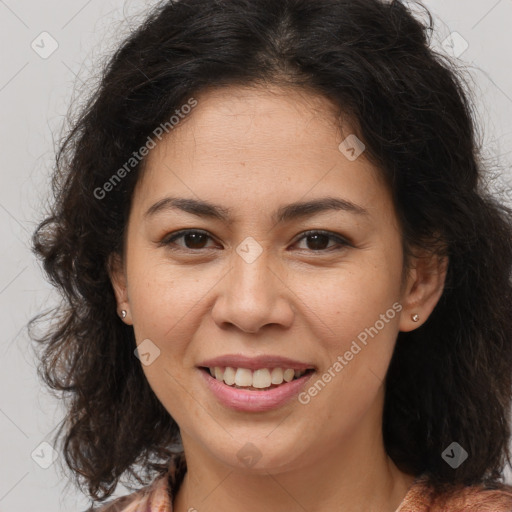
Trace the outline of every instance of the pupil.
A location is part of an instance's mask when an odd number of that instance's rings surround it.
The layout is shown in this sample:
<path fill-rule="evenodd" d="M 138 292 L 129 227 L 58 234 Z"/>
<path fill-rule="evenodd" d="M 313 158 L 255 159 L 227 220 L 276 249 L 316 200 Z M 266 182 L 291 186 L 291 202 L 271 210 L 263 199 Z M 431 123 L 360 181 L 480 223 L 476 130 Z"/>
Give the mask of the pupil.
<path fill-rule="evenodd" d="M 189 233 L 185 235 L 185 238 L 186 244 L 188 248 L 202 248 L 201 241 L 201 236 L 203 239 L 202 241 L 204 245 L 204 243 L 206 236 L 205 234 L 199 233 Z M 192 240 L 191 242 L 189 241 Z"/>
<path fill-rule="evenodd" d="M 312 249 L 321 250 L 325 249 L 328 244 L 329 237 L 327 235 L 319 234 L 313 234 L 315 235 L 310 235 L 306 238 L 310 240 L 312 239 L 314 240 L 313 244 L 307 243 L 309 249 Z M 321 243 L 321 242 L 323 238 L 323 241 L 328 243 Z M 320 242 L 319 244 L 319 240 L 320 238 Z"/>

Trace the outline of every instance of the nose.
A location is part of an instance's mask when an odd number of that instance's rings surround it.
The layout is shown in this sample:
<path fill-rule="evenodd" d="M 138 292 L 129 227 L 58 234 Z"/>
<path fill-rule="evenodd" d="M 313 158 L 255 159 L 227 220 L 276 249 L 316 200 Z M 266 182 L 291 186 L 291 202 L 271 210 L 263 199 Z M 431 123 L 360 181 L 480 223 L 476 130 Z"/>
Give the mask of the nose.
<path fill-rule="evenodd" d="M 246 261 L 234 251 L 230 263 L 230 269 L 226 275 L 219 284 L 217 300 L 212 310 L 212 316 L 217 325 L 222 328 L 232 325 L 247 333 L 255 333 L 267 325 L 277 325 L 283 328 L 290 327 L 293 321 L 294 313 L 291 303 L 293 294 L 286 282 L 286 276 L 278 262 L 272 261 L 269 257 L 268 251 L 264 250 L 256 260 L 251 262 Z"/>

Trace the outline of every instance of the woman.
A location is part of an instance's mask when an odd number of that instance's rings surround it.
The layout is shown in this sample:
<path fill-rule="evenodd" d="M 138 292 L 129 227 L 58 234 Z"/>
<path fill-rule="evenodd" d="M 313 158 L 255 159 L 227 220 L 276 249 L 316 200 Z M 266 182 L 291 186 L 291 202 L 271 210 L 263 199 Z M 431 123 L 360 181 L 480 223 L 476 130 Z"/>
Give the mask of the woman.
<path fill-rule="evenodd" d="M 183 0 L 163 3 L 121 46 L 109 63 L 99 87 L 63 143 L 57 159 L 54 209 L 34 234 L 34 246 L 50 279 L 60 288 L 67 302 L 43 339 L 42 372 L 48 384 L 69 396 L 69 410 L 60 432 L 66 462 L 91 497 L 98 502 L 110 496 L 122 477 L 134 477 L 140 490 L 97 509 L 104 511 L 323 510 L 380 511 L 512 510 L 512 489 L 500 480 L 509 455 L 512 352 L 512 212 L 488 193 L 479 162 L 471 107 L 461 79 L 448 62 L 429 48 L 428 29 L 400 3 L 375 0 Z"/>

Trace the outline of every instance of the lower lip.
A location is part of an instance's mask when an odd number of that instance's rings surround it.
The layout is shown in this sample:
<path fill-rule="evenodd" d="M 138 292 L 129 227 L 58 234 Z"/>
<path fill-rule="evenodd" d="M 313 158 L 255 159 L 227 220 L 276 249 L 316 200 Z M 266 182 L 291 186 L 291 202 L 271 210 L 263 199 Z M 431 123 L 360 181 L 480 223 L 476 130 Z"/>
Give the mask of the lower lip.
<path fill-rule="evenodd" d="M 199 369 L 209 389 L 223 405 L 230 408 L 238 411 L 251 412 L 261 412 L 271 410 L 284 405 L 300 392 L 314 372 L 308 373 L 297 379 L 282 384 L 275 388 L 268 390 L 257 391 L 253 390 L 245 390 L 231 387 L 211 376 L 209 372 L 202 369 Z"/>

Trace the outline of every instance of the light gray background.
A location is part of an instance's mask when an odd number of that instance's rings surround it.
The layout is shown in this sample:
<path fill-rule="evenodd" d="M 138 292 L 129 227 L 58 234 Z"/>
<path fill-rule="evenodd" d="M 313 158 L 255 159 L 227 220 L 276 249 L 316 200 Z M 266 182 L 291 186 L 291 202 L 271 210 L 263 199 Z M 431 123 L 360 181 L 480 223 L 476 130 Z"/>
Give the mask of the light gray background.
<path fill-rule="evenodd" d="M 88 503 L 68 482 L 57 462 L 44 470 L 32 459 L 47 462 L 52 450 L 41 442 L 52 442 L 54 430 L 63 413 L 58 401 L 50 396 L 37 379 L 34 357 L 25 327 L 27 320 L 56 301 L 56 295 L 44 280 L 40 269 L 29 249 L 29 238 L 42 214 L 48 193 L 54 146 L 53 141 L 59 138 L 64 117 L 80 91 L 94 84 L 104 55 L 135 26 L 145 8 L 155 4 L 155 0 L 45 0 L 0 0 L 0 66 L 1 150 L 0 227 L 1 231 L 0 314 L 2 341 L 0 348 L 0 512 L 28 511 L 48 512 L 85 510 Z M 510 162 L 512 147 L 512 78 L 510 50 L 512 46 L 512 0 L 429 0 L 424 2 L 434 15 L 437 28 L 435 46 L 441 48 L 446 37 L 456 30 L 467 42 L 468 48 L 459 58 L 461 62 L 470 65 L 479 115 L 486 158 L 501 170 L 502 178 L 494 183 L 497 188 L 511 188 Z M 58 43 L 58 49 L 45 60 L 30 47 L 33 40 L 43 51 L 40 33 L 47 31 Z M 50 40 L 45 38 L 44 49 L 50 49 Z"/>

